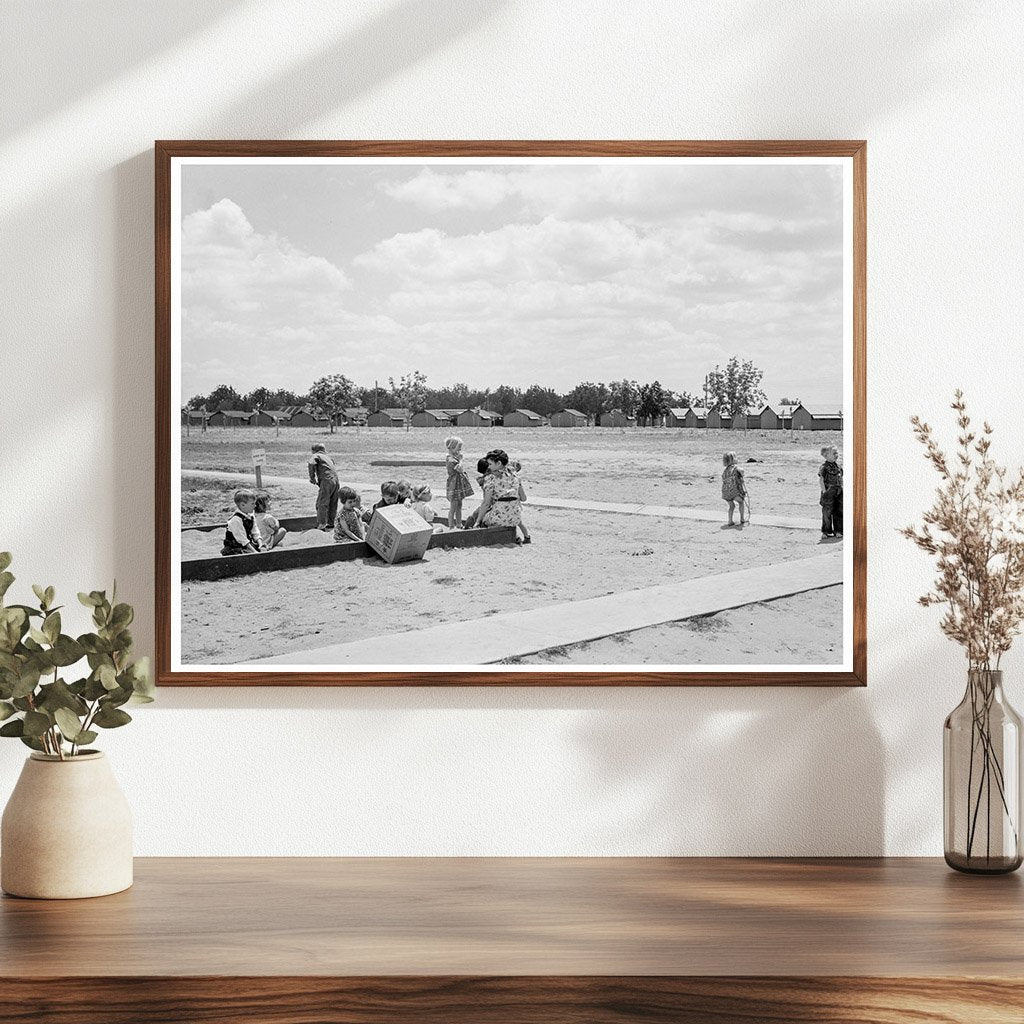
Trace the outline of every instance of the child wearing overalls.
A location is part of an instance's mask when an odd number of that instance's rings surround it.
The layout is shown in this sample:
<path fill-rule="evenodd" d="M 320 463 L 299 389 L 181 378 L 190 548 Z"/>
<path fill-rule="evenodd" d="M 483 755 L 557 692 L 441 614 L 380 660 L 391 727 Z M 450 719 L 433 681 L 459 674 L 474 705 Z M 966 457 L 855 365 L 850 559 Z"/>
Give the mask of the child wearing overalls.
<path fill-rule="evenodd" d="M 323 531 L 333 531 L 339 502 L 338 495 L 340 484 L 333 460 L 326 453 L 325 445 L 317 443 L 312 445 L 312 456 L 308 461 L 309 481 L 319 487 L 316 504 L 317 518 L 317 529 Z"/>

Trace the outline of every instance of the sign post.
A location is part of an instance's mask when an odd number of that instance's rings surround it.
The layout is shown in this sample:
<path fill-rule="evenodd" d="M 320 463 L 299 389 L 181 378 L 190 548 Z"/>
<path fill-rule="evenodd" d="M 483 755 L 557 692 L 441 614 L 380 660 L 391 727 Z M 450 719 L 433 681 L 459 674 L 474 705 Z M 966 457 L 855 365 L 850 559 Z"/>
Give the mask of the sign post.
<path fill-rule="evenodd" d="M 262 489 L 262 468 L 266 460 L 266 450 L 262 448 L 252 449 L 251 455 L 255 473 L 257 489 Z"/>

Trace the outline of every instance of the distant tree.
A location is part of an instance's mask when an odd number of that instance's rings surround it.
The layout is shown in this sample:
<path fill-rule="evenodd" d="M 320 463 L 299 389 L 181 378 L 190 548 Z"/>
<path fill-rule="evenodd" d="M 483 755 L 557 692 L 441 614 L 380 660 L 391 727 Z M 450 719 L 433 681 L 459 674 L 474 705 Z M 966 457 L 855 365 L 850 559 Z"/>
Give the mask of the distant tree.
<path fill-rule="evenodd" d="M 635 415 L 640 399 L 640 389 L 637 381 L 624 379 L 620 381 L 614 381 L 609 384 L 609 410 L 620 409 L 628 416 Z"/>
<path fill-rule="evenodd" d="M 357 399 L 358 403 L 372 412 L 387 407 L 389 400 L 389 393 L 386 389 L 379 386 L 371 388 L 362 388 L 357 391 Z"/>
<path fill-rule="evenodd" d="M 243 400 L 234 388 L 225 384 L 220 384 L 207 397 L 207 408 L 212 412 L 223 410 L 234 410 L 243 408 Z"/>
<path fill-rule="evenodd" d="M 198 410 L 207 406 L 207 402 L 208 400 L 206 395 L 199 394 L 192 397 L 188 402 L 185 409 L 192 410 Z"/>
<path fill-rule="evenodd" d="M 683 408 L 694 408 L 696 404 L 696 397 L 686 391 L 675 394 L 673 405 Z"/>
<path fill-rule="evenodd" d="M 328 414 L 330 432 L 334 432 L 336 415 L 343 409 L 356 403 L 357 389 L 351 380 L 341 374 L 331 374 L 317 380 L 309 390 L 309 399 Z"/>
<path fill-rule="evenodd" d="M 402 376 L 397 383 L 393 378 L 389 378 L 389 384 L 391 395 L 397 407 L 403 408 L 408 413 L 407 422 L 407 430 L 413 414 L 427 409 L 426 400 L 426 375 L 417 370 Z"/>
<path fill-rule="evenodd" d="M 566 407 L 576 409 L 592 420 L 608 408 L 610 393 L 608 387 L 603 383 L 584 382 L 579 384 L 565 396 Z"/>
<path fill-rule="evenodd" d="M 766 397 L 760 385 L 764 373 L 749 360 L 741 361 L 734 355 L 729 360 L 724 370 L 718 366 L 708 375 L 707 386 L 709 397 L 715 406 L 732 415 L 743 413 L 764 403 Z"/>
<path fill-rule="evenodd" d="M 251 411 L 256 409 L 279 408 L 274 402 L 274 393 L 265 387 L 259 387 L 246 394 L 243 399 L 246 408 Z"/>
<path fill-rule="evenodd" d="M 658 380 L 651 383 L 642 385 L 639 390 L 639 401 L 637 409 L 638 421 L 646 425 L 659 425 L 669 407 L 665 392 Z"/>
<path fill-rule="evenodd" d="M 508 385 L 501 385 L 491 394 L 491 404 L 493 410 L 504 416 L 518 408 L 522 403 L 522 393 L 517 389 Z"/>
<path fill-rule="evenodd" d="M 310 403 L 310 396 L 307 394 L 299 394 L 287 389 L 278 389 L 270 394 L 268 401 L 270 408 L 282 409 L 288 406 L 304 406 Z"/>
<path fill-rule="evenodd" d="M 522 393 L 521 407 L 529 409 L 546 418 L 567 405 L 566 398 L 550 388 L 546 388 L 538 384 L 533 384 Z"/>
<path fill-rule="evenodd" d="M 779 400 L 779 404 L 782 406 L 792 406 L 794 407 L 801 404 L 800 399 L 793 399 L 784 397 Z"/>

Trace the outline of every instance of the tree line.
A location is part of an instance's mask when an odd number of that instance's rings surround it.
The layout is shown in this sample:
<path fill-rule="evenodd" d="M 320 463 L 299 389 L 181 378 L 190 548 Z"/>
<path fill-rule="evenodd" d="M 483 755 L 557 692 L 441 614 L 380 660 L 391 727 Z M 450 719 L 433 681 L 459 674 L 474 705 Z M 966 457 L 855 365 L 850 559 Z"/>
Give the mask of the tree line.
<path fill-rule="evenodd" d="M 428 409 L 486 409 L 502 416 L 522 407 L 546 417 L 564 408 L 575 409 L 592 419 L 617 409 L 643 425 L 656 422 L 672 408 L 717 407 L 732 414 L 761 407 L 766 399 L 760 385 L 764 373 L 749 360 L 731 357 L 724 368 L 718 365 L 706 375 L 697 393 L 671 390 L 656 380 L 644 384 L 628 378 L 609 382 L 582 381 L 565 394 L 537 383 L 523 389 L 504 383 L 492 389 L 475 389 L 462 382 L 438 388 L 428 387 L 426 375 L 416 369 L 397 379 L 389 377 L 386 388 L 376 383 L 372 388 L 360 386 L 342 374 L 329 374 L 315 381 L 306 393 L 260 387 L 242 395 L 229 385 L 221 384 L 208 394 L 194 395 L 187 404 L 188 409 L 256 411 L 308 405 L 334 415 L 345 408 L 362 407 L 371 411 L 387 408 L 400 408 L 412 414 Z"/>

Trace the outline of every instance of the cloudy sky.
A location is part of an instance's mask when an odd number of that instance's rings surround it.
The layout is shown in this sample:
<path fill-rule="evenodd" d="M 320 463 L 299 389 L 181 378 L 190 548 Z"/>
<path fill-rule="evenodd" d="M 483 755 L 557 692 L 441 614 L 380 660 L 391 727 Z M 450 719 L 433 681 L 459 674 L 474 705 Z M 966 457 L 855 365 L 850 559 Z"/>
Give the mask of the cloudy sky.
<path fill-rule="evenodd" d="M 435 387 L 459 381 L 477 387 L 545 385 L 565 393 L 581 380 L 658 379 L 668 388 L 698 392 L 706 372 L 735 354 L 762 367 L 769 401 L 842 402 L 842 174 L 838 165 L 770 165 L 518 163 L 504 159 L 500 164 L 473 164 L 185 165 L 181 171 L 182 400 L 226 382 L 242 393 L 260 385 L 304 391 L 320 376 L 339 371 L 363 386 L 419 368 Z"/>

